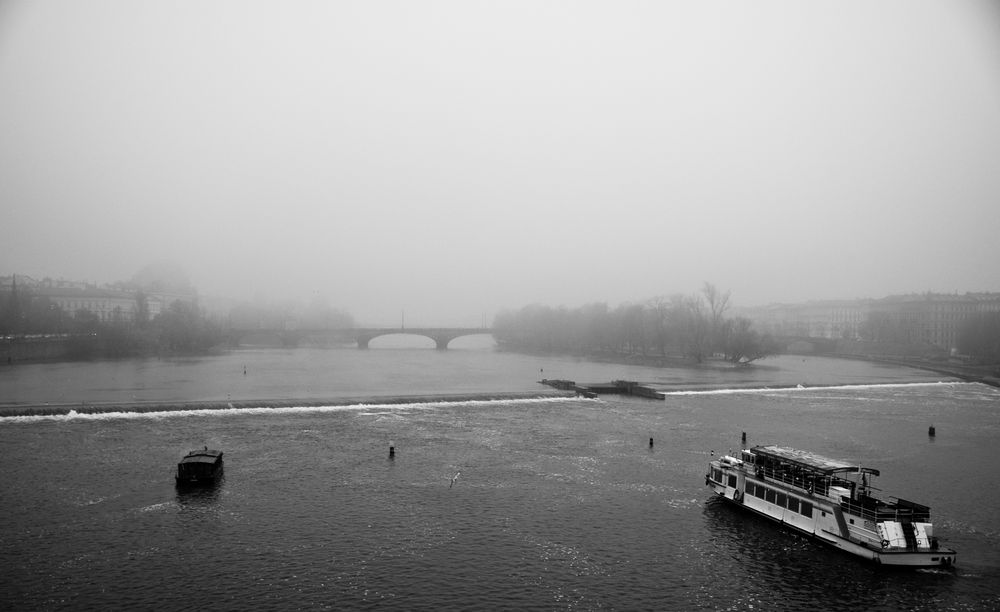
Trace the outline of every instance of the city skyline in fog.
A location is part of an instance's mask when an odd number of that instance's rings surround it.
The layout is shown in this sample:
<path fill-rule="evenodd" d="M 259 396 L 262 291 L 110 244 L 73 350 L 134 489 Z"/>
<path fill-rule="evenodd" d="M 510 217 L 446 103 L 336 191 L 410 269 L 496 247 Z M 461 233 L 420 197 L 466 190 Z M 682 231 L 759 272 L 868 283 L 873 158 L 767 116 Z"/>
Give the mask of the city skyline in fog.
<path fill-rule="evenodd" d="M 126 281 L 149 263 L 174 262 L 205 297 L 325 299 L 362 323 L 430 325 L 478 325 L 505 308 L 635 302 L 661 295 L 698 293 L 706 281 L 731 294 L 734 305 L 882 297 L 901 293 L 1000 291 L 1000 21 L 999 5 L 985 1 L 846 3 L 439 2 L 329 3 L 208 2 L 200 4 L 33 2 L 14 0 L 0 6 L 0 273 L 103 282 Z"/>

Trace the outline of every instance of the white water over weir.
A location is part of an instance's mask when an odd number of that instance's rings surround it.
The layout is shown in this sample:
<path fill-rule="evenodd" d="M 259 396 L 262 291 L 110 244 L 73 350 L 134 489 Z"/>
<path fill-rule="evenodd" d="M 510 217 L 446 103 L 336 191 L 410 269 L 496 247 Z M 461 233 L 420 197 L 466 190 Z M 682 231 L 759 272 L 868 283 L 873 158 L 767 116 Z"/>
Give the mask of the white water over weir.
<path fill-rule="evenodd" d="M 507 393 L 503 394 L 473 394 L 426 396 L 403 396 L 356 398 L 340 398 L 324 400 L 249 401 L 237 402 L 187 402 L 144 404 L 99 404 L 72 406 L 28 406 L 3 409 L 0 422 L 31 420 L 125 418 L 180 416 L 187 414 L 207 415 L 289 413 L 302 413 L 353 410 L 432 408 L 448 405 L 485 406 L 498 403 L 521 402 L 531 403 L 561 401 L 575 398 L 572 393 Z"/>
<path fill-rule="evenodd" d="M 980 383 L 945 381 L 935 382 L 898 383 L 866 384 L 823 385 L 809 386 L 800 385 L 792 386 L 762 387 L 750 387 L 726 389 L 703 389 L 668 391 L 662 393 L 667 396 L 710 395 L 725 395 L 747 393 L 759 393 L 764 394 L 771 393 L 838 390 L 856 390 L 888 388 L 926 387 L 946 385 L 956 386 L 981 384 Z"/>

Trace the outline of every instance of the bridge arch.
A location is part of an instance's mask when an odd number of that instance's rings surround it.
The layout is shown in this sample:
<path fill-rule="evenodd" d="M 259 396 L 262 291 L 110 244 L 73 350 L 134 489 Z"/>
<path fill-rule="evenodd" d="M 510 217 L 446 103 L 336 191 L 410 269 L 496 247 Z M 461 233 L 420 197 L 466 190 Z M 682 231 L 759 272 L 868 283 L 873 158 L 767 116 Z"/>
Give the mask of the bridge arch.
<path fill-rule="evenodd" d="M 369 343 L 376 338 L 389 335 L 415 335 L 429 338 L 434 341 L 437 350 L 447 350 L 449 343 L 453 340 L 460 337 L 474 335 L 492 334 L 492 330 L 483 328 L 470 328 L 466 329 L 454 328 L 420 328 L 406 329 L 399 328 L 395 329 L 376 329 L 358 330 L 356 336 L 358 349 L 369 349 Z"/>

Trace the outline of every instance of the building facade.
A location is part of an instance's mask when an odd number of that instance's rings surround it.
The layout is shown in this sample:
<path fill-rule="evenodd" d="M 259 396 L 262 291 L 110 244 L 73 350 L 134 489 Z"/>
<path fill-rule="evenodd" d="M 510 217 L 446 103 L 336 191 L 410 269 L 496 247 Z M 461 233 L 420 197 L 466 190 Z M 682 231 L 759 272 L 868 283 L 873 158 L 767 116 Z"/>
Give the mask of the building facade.
<path fill-rule="evenodd" d="M 100 287 L 91 284 L 73 281 L 46 279 L 39 281 L 25 275 L 0 278 L 0 292 L 5 293 L 16 291 L 29 293 L 33 297 L 44 298 L 61 309 L 65 315 L 74 319 L 82 313 L 93 314 L 101 323 L 136 322 L 141 309 L 140 302 L 144 300 L 147 317 L 153 319 L 166 309 L 169 304 L 178 300 L 191 303 L 195 301 L 195 295 L 162 293 L 117 287 Z"/>
<path fill-rule="evenodd" d="M 952 352 L 956 352 L 961 328 L 972 317 L 983 313 L 1000 312 L 1000 293 L 980 293 L 948 294 L 925 293 L 904 295 L 875 299 L 806 302 L 802 304 L 775 304 L 759 307 L 737 309 L 737 314 L 751 319 L 758 330 L 780 337 L 888 342 L 930 346 Z"/>

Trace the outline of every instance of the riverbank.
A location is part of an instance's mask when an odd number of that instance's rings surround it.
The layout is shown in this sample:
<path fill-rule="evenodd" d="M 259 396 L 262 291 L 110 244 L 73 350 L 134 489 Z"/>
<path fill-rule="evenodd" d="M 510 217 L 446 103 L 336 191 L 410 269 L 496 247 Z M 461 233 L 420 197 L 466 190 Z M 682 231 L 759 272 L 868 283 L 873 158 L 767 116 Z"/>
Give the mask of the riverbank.
<path fill-rule="evenodd" d="M 678 355 L 655 355 L 609 351 L 598 351 L 579 353 L 556 353 L 524 351 L 498 348 L 498 352 L 524 355 L 541 358 L 566 358 L 594 363 L 649 367 L 654 368 L 673 368 L 715 370 L 736 370 L 749 367 L 754 367 L 758 362 L 735 364 L 729 361 L 711 358 L 698 362 L 690 358 Z"/>
<path fill-rule="evenodd" d="M 866 360 L 878 363 L 883 363 L 934 372 L 955 377 L 967 382 L 976 382 L 1000 388 L 1000 365 L 988 365 L 982 366 L 944 363 L 891 358 L 866 357 Z"/>
<path fill-rule="evenodd" d="M 54 416 L 71 414 L 145 413 L 205 410 L 227 410 L 240 409 L 322 407 L 339 406 L 450 403 L 478 401 L 496 401 L 574 397 L 575 393 L 556 390 L 543 390 L 536 392 L 484 393 L 347 397 L 302 400 L 286 399 L 272 399 L 229 401 L 124 402 L 41 404 L 10 404 L 0 405 L 0 417 L 37 416 Z"/>
<path fill-rule="evenodd" d="M 880 364 L 886 364 L 928 371 L 956 378 L 968 382 L 976 382 L 1000 388 L 1000 364 L 988 365 L 971 365 L 900 357 L 843 353 L 832 353 L 820 355 L 807 355 Z M 687 358 L 676 356 L 661 356 L 604 352 L 598 352 L 592 354 L 567 356 L 576 359 L 598 363 L 608 363 L 659 368 L 681 368 L 707 370 L 735 370 L 750 369 L 766 364 L 768 358 L 744 364 L 737 364 L 719 359 L 708 359 L 699 363 Z M 524 353 L 536 356 L 542 356 L 534 353 Z"/>

